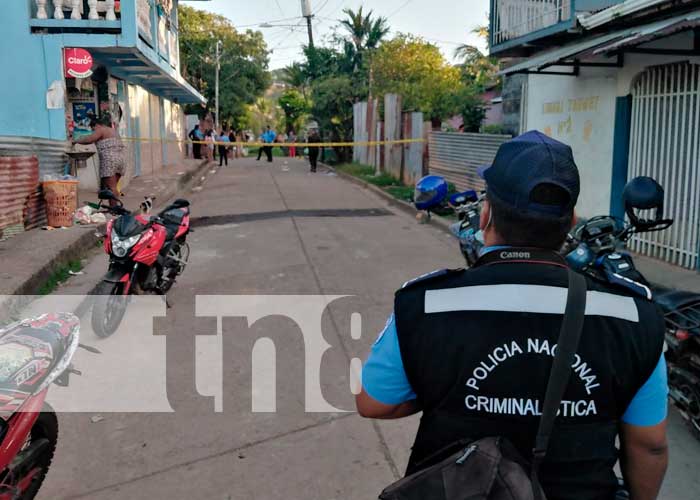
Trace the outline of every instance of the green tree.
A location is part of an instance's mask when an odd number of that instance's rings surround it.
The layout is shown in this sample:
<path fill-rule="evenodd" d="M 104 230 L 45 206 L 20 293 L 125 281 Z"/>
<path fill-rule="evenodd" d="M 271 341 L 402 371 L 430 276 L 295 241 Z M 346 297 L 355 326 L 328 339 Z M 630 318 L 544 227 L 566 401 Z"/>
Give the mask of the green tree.
<path fill-rule="evenodd" d="M 360 71 L 363 67 L 364 59 L 366 54 L 376 49 L 390 31 L 388 24 L 387 19 L 383 17 L 375 17 L 372 10 L 364 16 L 363 7 L 360 7 L 356 12 L 349 8 L 342 10 L 347 18 L 340 20 L 340 24 L 345 30 L 349 38 L 342 39 L 345 52 L 353 62 L 353 72 Z"/>
<path fill-rule="evenodd" d="M 284 128 L 287 133 L 292 130 L 299 131 L 303 126 L 303 122 L 307 116 L 310 108 L 308 101 L 300 91 L 296 89 L 286 89 L 279 98 L 279 104 L 284 113 Z"/>
<path fill-rule="evenodd" d="M 468 44 L 464 44 L 457 47 L 454 54 L 455 58 L 459 60 L 463 78 L 467 83 L 475 85 L 483 89 L 489 86 L 500 85 L 500 79 L 497 74 L 499 70 L 498 59 L 487 56 L 476 47 Z M 488 42 L 489 36 L 489 30 L 488 26 L 478 26 L 471 31 Z"/>
<path fill-rule="evenodd" d="M 283 69 L 283 76 L 282 81 L 300 92 L 306 99 L 307 95 L 309 82 L 309 78 L 306 67 L 303 63 L 295 62 Z"/>
<path fill-rule="evenodd" d="M 372 60 L 373 82 L 373 94 L 380 96 L 389 93 L 396 93 L 402 96 L 404 110 L 421 111 L 432 121 L 434 127 L 439 126 L 442 121 L 460 111 L 459 99 L 467 93 L 467 89 L 462 81 L 459 69 L 450 65 L 443 57 L 438 47 L 419 38 L 409 35 L 399 35 L 394 39 L 383 44 L 375 53 Z"/>
<path fill-rule="evenodd" d="M 238 32 L 225 17 L 203 11 L 181 4 L 178 8 L 181 62 L 181 70 L 184 76 L 198 87 L 209 101 L 209 111 L 213 110 L 215 94 L 215 70 L 216 66 L 215 49 L 218 40 L 222 41 L 222 50 L 220 84 L 220 122 L 242 125 L 246 119 L 249 105 L 254 104 L 270 85 L 270 77 L 268 71 L 268 51 L 262 33 L 249 30 L 245 32 Z M 189 112 L 202 111 L 194 106 Z"/>
<path fill-rule="evenodd" d="M 356 100 L 356 93 L 351 78 L 346 75 L 342 75 L 323 79 L 313 84 L 313 96 L 312 115 L 318 121 L 320 129 L 323 131 L 324 139 L 334 142 L 344 142 L 352 140 L 353 134 L 353 104 Z M 334 148 L 339 161 L 346 162 L 349 157 L 350 148 Z"/>

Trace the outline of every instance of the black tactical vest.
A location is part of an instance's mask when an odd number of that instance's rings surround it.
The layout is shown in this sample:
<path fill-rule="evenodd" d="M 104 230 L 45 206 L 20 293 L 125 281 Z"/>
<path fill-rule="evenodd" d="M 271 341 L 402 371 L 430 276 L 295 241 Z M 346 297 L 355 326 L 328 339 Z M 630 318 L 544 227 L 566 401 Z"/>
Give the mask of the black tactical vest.
<path fill-rule="evenodd" d="M 409 283 L 395 295 L 395 314 L 399 343 L 406 374 L 424 412 L 406 473 L 418 471 L 426 458 L 459 439 L 501 436 L 508 437 L 524 457 L 530 459 L 542 404 L 566 302 L 567 272 L 565 262 L 553 252 L 511 248 L 490 252 L 472 269 L 441 272 Z M 635 395 L 656 368 L 663 348 L 664 320 L 654 304 L 588 279 L 588 294 L 584 328 L 571 379 L 564 398 L 542 470 L 542 482 L 549 500 L 572 499 L 613 499 L 617 483 L 613 469 L 618 457 L 615 441 L 621 417 Z"/>

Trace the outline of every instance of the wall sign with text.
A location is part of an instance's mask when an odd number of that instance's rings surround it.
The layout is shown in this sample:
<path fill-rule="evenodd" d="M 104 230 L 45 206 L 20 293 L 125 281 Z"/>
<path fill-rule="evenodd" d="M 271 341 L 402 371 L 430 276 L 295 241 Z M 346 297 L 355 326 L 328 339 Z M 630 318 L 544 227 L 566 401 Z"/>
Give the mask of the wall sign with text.
<path fill-rule="evenodd" d="M 79 48 L 66 48 L 64 51 L 64 57 L 65 77 L 81 78 L 87 78 L 92 75 L 93 59 L 92 55 L 87 50 Z"/>

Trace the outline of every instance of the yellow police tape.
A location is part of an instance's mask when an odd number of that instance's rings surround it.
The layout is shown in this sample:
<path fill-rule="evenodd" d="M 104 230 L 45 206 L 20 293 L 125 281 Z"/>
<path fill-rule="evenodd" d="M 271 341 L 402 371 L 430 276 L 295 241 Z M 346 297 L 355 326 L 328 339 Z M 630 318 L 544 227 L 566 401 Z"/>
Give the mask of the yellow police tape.
<path fill-rule="evenodd" d="M 199 141 L 192 141 L 188 139 L 159 139 L 128 137 L 122 137 L 122 141 L 133 142 L 177 143 L 185 143 L 222 146 L 231 147 L 235 146 L 256 148 L 268 146 L 275 147 L 295 147 L 299 148 L 342 147 L 370 146 L 391 145 L 398 145 L 428 142 L 424 139 L 405 139 L 385 141 L 368 141 L 346 142 L 306 143 L 285 143 L 237 142 L 221 142 Z"/>

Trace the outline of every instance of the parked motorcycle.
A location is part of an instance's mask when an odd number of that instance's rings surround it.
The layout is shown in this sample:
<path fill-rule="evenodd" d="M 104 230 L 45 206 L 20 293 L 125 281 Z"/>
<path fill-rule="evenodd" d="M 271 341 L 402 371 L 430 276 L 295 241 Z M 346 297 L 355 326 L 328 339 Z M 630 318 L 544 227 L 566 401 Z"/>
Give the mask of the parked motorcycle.
<path fill-rule="evenodd" d="M 666 317 L 665 355 L 668 366 L 670 397 L 696 436 L 700 439 L 700 294 L 651 285 L 637 268 L 631 255 L 625 251 L 627 243 L 634 235 L 666 230 L 673 224 L 673 220 L 663 218 L 664 189 L 650 177 L 638 177 L 628 183 L 622 195 L 628 221 L 607 215 L 594 217 L 577 225 L 568 238 L 562 252 L 571 267 L 599 281 L 624 288 L 657 303 Z M 416 187 L 416 205 L 419 210 L 431 211 L 448 203 L 459 219 L 451 227 L 452 232 L 458 237 L 462 253 L 469 266 L 475 263 L 483 244 L 479 228 L 480 207 L 485 195 L 470 191 L 455 194 L 448 198 L 446 190 L 438 180 L 431 179 L 427 182 L 419 181 Z"/>
<path fill-rule="evenodd" d="M 119 217 L 108 222 L 104 250 L 110 256 L 109 270 L 96 290 L 92 314 L 92 328 L 96 335 L 103 338 L 110 336 L 116 331 L 124 316 L 129 302 L 129 296 L 150 293 L 165 295 L 175 283 L 177 277 L 184 272 L 189 258 L 190 249 L 186 239 L 190 231 L 190 203 L 182 198 L 177 200 L 155 216 L 149 216 L 150 203 L 143 203 L 141 213 L 130 213 L 110 190 L 104 190 L 99 193 L 100 204 L 96 207 Z M 108 206 L 103 202 L 112 202 L 115 206 Z"/>
<path fill-rule="evenodd" d="M 649 177 L 638 177 L 628 183 L 623 193 L 627 222 L 612 216 L 598 216 L 580 224 L 570 236 L 564 249 L 570 266 L 599 280 L 625 288 L 632 292 L 652 300 L 659 305 L 665 316 L 666 331 L 665 338 L 665 355 L 668 366 L 670 397 L 696 437 L 700 438 L 700 294 L 661 287 L 649 283 L 636 267 L 631 255 L 625 251 L 627 242 L 636 234 L 662 231 L 668 229 L 675 221 L 663 218 L 664 190 L 658 183 Z"/>
<path fill-rule="evenodd" d="M 72 314 L 56 313 L 16 322 L 0 330 L 0 500 L 29 500 L 35 497 L 48 471 L 56 448 L 58 433 L 58 422 L 55 412 L 45 401 L 49 386 L 53 383 L 67 387 L 71 373 L 80 374 L 72 368 L 71 360 L 79 344 L 79 319 Z"/>
<path fill-rule="evenodd" d="M 478 259 L 480 251 L 483 246 L 483 241 L 480 229 L 480 221 L 481 205 L 485 197 L 485 192 L 477 193 L 474 189 L 450 195 L 447 181 L 439 176 L 431 175 L 423 178 L 417 182 L 414 197 L 415 206 L 420 211 L 425 211 L 430 218 L 431 213 L 439 209 L 451 208 L 457 217 L 457 222 L 450 225 L 450 231 L 459 241 L 462 254 L 466 261 L 468 266 L 474 265 Z"/>

